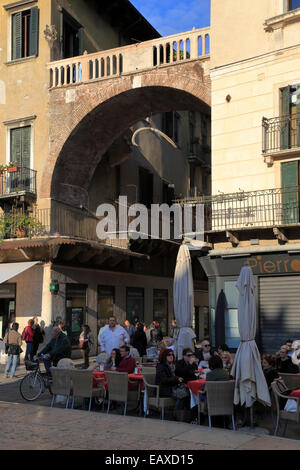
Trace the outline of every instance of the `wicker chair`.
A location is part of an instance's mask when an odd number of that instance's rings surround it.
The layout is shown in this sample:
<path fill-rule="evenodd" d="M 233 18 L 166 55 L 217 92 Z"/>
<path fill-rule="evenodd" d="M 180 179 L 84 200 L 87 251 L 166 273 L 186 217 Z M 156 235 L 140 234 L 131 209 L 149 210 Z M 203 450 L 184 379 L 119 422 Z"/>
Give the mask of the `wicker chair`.
<path fill-rule="evenodd" d="M 107 414 L 110 410 L 110 405 L 111 401 L 115 401 L 119 402 L 124 403 L 124 417 L 126 414 L 128 401 L 132 401 L 138 403 L 140 392 L 140 387 L 136 390 L 128 390 L 128 383 L 135 383 L 128 380 L 128 373 L 111 371 L 106 371 L 105 376 L 108 389 L 108 401 Z"/>
<path fill-rule="evenodd" d="M 145 418 L 149 412 L 149 407 L 153 407 L 161 411 L 161 419 L 164 420 L 164 412 L 165 408 L 170 407 L 174 407 L 176 402 L 175 398 L 165 398 L 159 397 L 159 385 L 155 385 L 156 373 L 143 373 L 143 379 L 145 386 L 146 399 L 146 403 Z"/>
<path fill-rule="evenodd" d="M 214 381 L 205 383 L 205 388 L 207 399 L 207 409 L 209 421 L 209 427 L 212 428 L 211 421 L 211 416 L 222 416 L 231 415 L 232 419 L 233 430 L 236 430 L 234 416 L 234 395 L 235 381 Z"/>
<path fill-rule="evenodd" d="M 293 421 L 299 424 L 300 420 L 299 403 L 299 397 L 289 397 L 282 393 L 282 383 L 280 383 L 280 379 L 276 379 L 271 385 L 273 396 L 275 400 L 276 410 L 276 421 L 275 426 L 274 435 L 277 436 L 280 422 L 281 419 L 286 421 L 285 424 L 282 435 L 284 437 L 287 427 L 288 421 Z M 295 412 L 289 412 L 284 410 L 280 410 L 280 398 L 289 399 L 294 400 L 297 404 L 297 408 Z"/>
<path fill-rule="evenodd" d="M 284 380 L 284 382 L 288 389 L 292 389 L 290 390 L 296 389 L 300 389 L 300 374 L 281 373 L 279 373 L 280 377 Z"/>
<path fill-rule="evenodd" d="M 66 408 L 68 408 L 71 391 L 71 374 L 72 370 L 68 369 L 60 369 L 56 367 L 51 367 L 52 382 L 51 387 L 52 395 L 53 393 L 51 404 L 50 406 L 53 407 L 55 399 L 57 395 L 61 395 L 66 397 Z"/>
<path fill-rule="evenodd" d="M 101 386 L 93 387 L 93 377 L 92 370 L 72 370 L 70 375 L 72 380 L 73 393 L 72 408 L 74 408 L 74 401 L 75 397 L 89 398 L 89 412 L 91 409 L 91 403 L 93 397 L 105 397 L 105 392 L 104 385 L 102 388 Z"/>

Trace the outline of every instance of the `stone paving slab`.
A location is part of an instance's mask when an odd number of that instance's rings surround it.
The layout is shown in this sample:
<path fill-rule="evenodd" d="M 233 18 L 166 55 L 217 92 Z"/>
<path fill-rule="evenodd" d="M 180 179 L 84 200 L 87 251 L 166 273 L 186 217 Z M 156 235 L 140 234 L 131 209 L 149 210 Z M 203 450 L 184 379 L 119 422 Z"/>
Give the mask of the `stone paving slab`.
<path fill-rule="evenodd" d="M 0 450 L 17 450 L 30 449 L 51 450 L 55 449 L 66 450 L 84 449 L 97 450 L 238 450 L 300 450 L 300 441 L 267 436 L 258 436 L 216 428 L 211 430 L 206 427 L 177 422 L 155 420 L 150 418 L 137 418 L 129 416 L 115 415 L 77 410 L 33 406 L 29 404 L 9 403 L 0 403 L 0 410 L 1 422 L 5 424 L 5 433 L 1 434 Z"/>

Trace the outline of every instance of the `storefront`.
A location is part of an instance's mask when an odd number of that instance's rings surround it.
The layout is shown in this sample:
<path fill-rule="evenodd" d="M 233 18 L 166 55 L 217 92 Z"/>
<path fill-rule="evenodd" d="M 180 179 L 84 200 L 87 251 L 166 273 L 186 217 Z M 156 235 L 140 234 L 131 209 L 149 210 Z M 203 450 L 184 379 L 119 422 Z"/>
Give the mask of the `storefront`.
<path fill-rule="evenodd" d="M 224 330 L 223 339 L 233 351 L 238 347 L 240 341 L 238 327 L 237 309 L 238 305 L 238 291 L 236 287 L 236 282 L 242 267 L 247 261 L 253 272 L 256 285 L 255 295 L 257 308 L 257 343 L 261 352 L 275 353 L 287 339 L 300 339 L 300 250 L 283 249 L 276 251 L 255 252 L 237 250 L 211 250 L 210 255 L 199 259 L 209 279 L 209 291 L 210 303 L 209 307 L 211 328 L 211 338 L 214 345 L 216 341 L 216 312 L 219 295 L 223 292 L 225 296 L 224 321 Z"/>

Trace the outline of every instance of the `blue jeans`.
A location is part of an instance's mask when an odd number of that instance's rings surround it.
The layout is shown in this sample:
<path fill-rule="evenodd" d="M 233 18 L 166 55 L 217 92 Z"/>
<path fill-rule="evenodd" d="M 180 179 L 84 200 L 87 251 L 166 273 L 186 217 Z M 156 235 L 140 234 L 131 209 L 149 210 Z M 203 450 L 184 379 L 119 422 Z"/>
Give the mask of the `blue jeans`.
<path fill-rule="evenodd" d="M 11 365 L 12 363 L 12 368 L 10 373 L 10 377 L 12 377 L 14 376 L 18 361 L 19 355 L 13 355 L 9 354 L 8 357 L 8 359 L 4 373 L 4 376 L 7 376 Z"/>
<path fill-rule="evenodd" d="M 32 349 L 33 343 L 31 342 L 27 342 L 26 345 L 26 347 L 25 360 L 29 360 L 28 359 L 32 360 Z"/>
<path fill-rule="evenodd" d="M 50 360 L 43 358 L 43 362 L 47 373 L 50 373 L 51 364 L 51 360 Z"/>

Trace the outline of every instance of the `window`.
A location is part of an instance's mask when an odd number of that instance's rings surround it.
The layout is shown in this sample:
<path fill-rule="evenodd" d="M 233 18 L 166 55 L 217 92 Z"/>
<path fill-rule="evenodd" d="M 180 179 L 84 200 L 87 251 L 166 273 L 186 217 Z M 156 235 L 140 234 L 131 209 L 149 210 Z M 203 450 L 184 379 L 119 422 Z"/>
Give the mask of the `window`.
<path fill-rule="evenodd" d="M 227 303 L 227 307 L 225 310 L 225 343 L 231 348 L 238 348 L 240 341 L 239 331 L 238 324 L 238 290 L 236 287 L 236 280 L 229 280 L 224 282 L 224 290 L 226 298 Z"/>
<path fill-rule="evenodd" d="M 280 108 L 281 112 L 280 127 L 280 146 L 281 150 L 297 147 L 300 147 L 300 83 L 295 85 L 290 85 L 281 89 L 280 92 Z"/>
<path fill-rule="evenodd" d="M 138 316 L 139 321 L 144 322 L 144 288 L 127 288 L 126 305 L 126 318 L 131 322 L 129 323 L 134 323 L 134 319 Z"/>
<path fill-rule="evenodd" d="M 79 284 L 66 284 L 66 324 L 68 336 L 70 340 L 72 345 L 78 345 L 80 333 L 81 333 L 81 326 L 86 323 L 86 294 L 87 286 Z"/>
<path fill-rule="evenodd" d="M 16 162 L 18 167 L 30 168 L 31 166 L 31 131 L 31 126 L 24 126 L 26 127 L 21 127 L 10 129 L 10 152 L 9 161 Z"/>
<path fill-rule="evenodd" d="M 153 294 L 153 320 L 159 322 L 161 330 L 164 336 L 166 336 L 168 332 L 168 290 L 162 289 L 154 289 Z"/>
<path fill-rule="evenodd" d="M 152 203 L 153 203 L 153 174 L 146 169 L 142 168 L 139 168 L 139 202 L 144 205 L 148 208 L 150 208 Z"/>
<path fill-rule="evenodd" d="M 114 287 L 108 286 L 99 286 L 98 289 L 98 319 L 98 330 L 104 325 L 106 320 L 111 316 L 114 315 L 114 299 L 115 295 L 114 291 Z"/>
<path fill-rule="evenodd" d="M 38 55 L 38 46 L 39 24 L 39 10 L 36 6 L 31 9 L 22 11 L 12 15 L 12 43 L 11 60 L 14 60 Z"/>
<path fill-rule="evenodd" d="M 300 0 L 289 0 L 289 10 L 296 10 L 294 9 L 300 8 Z"/>
<path fill-rule="evenodd" d="M 179 135 L 180 117 L 178 113 L 176 112 L 170 111 L 172 112 L 168 112 L 164 113 L 162 125 L 163 129 L 162 129 L 165 134 L 169 137 L 177 144 L 178 144 L 179 140 Z"/>
<path fill-rule="evenodd" d="M 83 54 L 83 29 L 81 25 L 63 9 L 63 58 L 75 57 Z"/>

